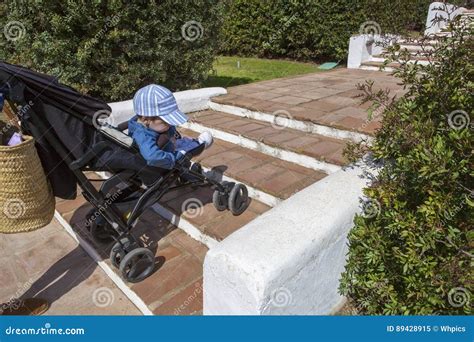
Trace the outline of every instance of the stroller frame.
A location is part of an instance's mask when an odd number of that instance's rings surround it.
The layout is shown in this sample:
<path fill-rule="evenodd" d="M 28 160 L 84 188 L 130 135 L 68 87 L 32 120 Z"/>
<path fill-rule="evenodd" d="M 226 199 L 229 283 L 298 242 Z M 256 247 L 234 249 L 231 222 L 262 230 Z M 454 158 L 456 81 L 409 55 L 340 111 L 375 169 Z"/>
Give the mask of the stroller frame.
<path fill-rule="evenodd" d="M 205 148 L 204 143 L 186 153 L 175 165 L 171 170 L 164 170 L 160 177 L 146 188 L 138 177 L 139 171 L 125 169 L 117 172 L 107 180 L 92 180 L 87 178 L 84 172 L 91 171 L 102 171 L 88 167 L 89 163 L 100 155 L 108 147 L 106 143 L 100 142 L 94 145 L 80 159 L 75 159 L 61 140 L 55 134 L 47 129 L 46 119 L 34 114 L 33 109 L 29 108 L 28 123 L 38 128 L 42 135 L 58 154 L 74 175 L 85 199 L 94 207 L 90 214 L 96 215 L 96 220 L 92 221 L 89 227 L 92 237 L 97 241 L 101 242 L 110 241 L 115 242 L 110 253 L 111 262 L 114 266 L 118 267 L 124 279 L 130 282 L 138 282 L 143 280 L 153 273 L 155 266 L 155 255 L 149 248 L 140 247 L 140 243 L 132 236 L 131 231 L 144 211 L 157 202 L 168 192 L 188 187 L 210 186 L 214 189 L 213 198 L 213 203 L 219 211 L 229 209 L 235 215 L 240 215 L 249 206 L 248 191 L 244 184 L 224 181 L 221 183 L 208 177 L 202 172 L 202 168 L 198 162 L 191 165 L 191 158 L 201 153 Z M 134 153 L 140 153 L 136 146 L 129 144 L 125 144 L 122 140 L 110 135 L 99 129 L 98 131 L 110 141 Z M 19 114 L 15 104 L 26 105 L 7 97 L 7 101 L 12 108 L 18 119 L 22 122 L 23 116 Z M 121 136 L 128 137 L 124 131 L 127 127 L 128 121 L 116 127 L 107 126 Z M 91 181 L 104 181 L 99 190 L 92 185 Z M 86 119 L 68 109 L 70 113 L 80 120 L 85 121 Z M 131 208 L 127 216 L 123 215 Z M 126 208 L 124 213 L 121 207 Z M 60 104 L 54 105 L 60 108 Z M 122 188 L 117 187 L 122 184 Z M 103 219 L 102 223 L 98 222 Z"/>

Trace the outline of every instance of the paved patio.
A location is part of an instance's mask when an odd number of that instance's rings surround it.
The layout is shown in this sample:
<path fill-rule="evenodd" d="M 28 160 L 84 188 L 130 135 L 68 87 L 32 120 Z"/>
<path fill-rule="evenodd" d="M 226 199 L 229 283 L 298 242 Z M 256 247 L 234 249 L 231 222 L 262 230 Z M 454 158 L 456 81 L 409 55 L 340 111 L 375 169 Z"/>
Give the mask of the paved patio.
<path fill-rule="evenodd" d="M 370 122 L 366 116 L 370 103 L 360 104 L 361 100 L 358 96 L 361 92 L 356 89 L 356 84 L 365 82 L 368 78 L 375 82 L 374 89 L 389 89 L 392 95 L 400 96 L 404 93 L 402 86 L 398 84 L 398 79 L 385 72 L 339 68 L 328 72 L 323 72 L 259 82 L 228 88 L 228 94 L 213 98 L 214 102 L 242 107 L 252 110 L 271 114 L 277 111 L 287 111 L 294 119 L 311 122 L 322 125 L 350 131 L 355 131 L 372 135 L 379 126 L 380 117 Z"/>
<path fill-rule="evenodd" d="M 140 315 L 141 313 L 117 287 L 89 256 L 71 237 L 57 221 L 53 220 L 48 226 L 36 231 L 18 234 L 0 234 L 0 303 L 10 303 L 15 299 L 37 296 L 49 300 L 51 305 L 46 315 Z"/>

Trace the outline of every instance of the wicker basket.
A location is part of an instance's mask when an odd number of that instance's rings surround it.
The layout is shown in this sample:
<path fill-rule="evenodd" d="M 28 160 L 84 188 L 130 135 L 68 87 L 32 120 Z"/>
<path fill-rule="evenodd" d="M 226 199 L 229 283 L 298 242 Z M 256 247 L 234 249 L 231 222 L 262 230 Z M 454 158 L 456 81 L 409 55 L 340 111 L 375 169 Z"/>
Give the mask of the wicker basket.
<path fill-rule="evenodd" d="M 35 148 L 33 138 L 29 136 L 23 136 L 24 140 L 21 144 L 12 147 L 0 145 L 0 233 L 14 233 L 30 231 L 43 227 L 50 223 L 54 215 L 55 205 L 55 200 Z"/>

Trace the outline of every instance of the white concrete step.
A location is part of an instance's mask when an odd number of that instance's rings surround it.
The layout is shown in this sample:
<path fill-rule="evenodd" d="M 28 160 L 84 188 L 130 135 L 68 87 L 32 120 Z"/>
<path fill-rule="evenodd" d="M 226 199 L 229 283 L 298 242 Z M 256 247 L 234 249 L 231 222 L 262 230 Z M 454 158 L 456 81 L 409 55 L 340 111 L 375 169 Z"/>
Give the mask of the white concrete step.
<path fill-rule="evenodd" d="M 278 117 L 278 124 L 287 128 L 302 131 L 300 132 L 315 134 L 331 138 L 346 140 L 357 142 L 364 140 L 367 141 L 372 141 L 371 137 L 365 134 L 336 128 L 318 124 L 308 121 L 299 120 L 292 117 Z M 247 118 L 263 122 L 275 124 L 275 114 L 252 110 L 236 106 L 209 101 L 209 108 L 212 110 L 245 118 Z"/>
<path fill-rule="evenodd" d="M 415 56 L 416 57 L 411 57 L 411 59 L 407 62 L 410 63 L 416 63 L 422 65 L 428 65 L 430 64 L 430 60 L 429 59 L 425 57 L 421 57 Z M 386 56 L 382 55 L 376 55 L 371 58 L 369 62 L 378 62 L 382 63 L 386 61 Z"/>
<path fill-rule="evenodd" d="M 413 44 L 403 43 L 401 44 L 400 45 L 400 49 L 403 50 L 407 50 L 408 52 L 417 53 L 421 52 L 424 50 L 428 51 L 433 50 L 434 50 L 434 46 L 430 44 L 423 45 L 423 46 L 418 43 L 419 44 Z"/>
<path fill-rule="evenodd" d="M 205 131 L 211 132 L 214 137 L 251 150 L 256 151 L 275 158 L 329 174 L 338 171 L 345 163 L 342 153 L 347 141 L 314 134 L 304 134 L 286 127 L 276 127 L 271 124 L 247 118 L 237 117 L 226 113 L 211 111 L 189 113 L 190 120 L 183 127 L 199 133 Z"/>
<path fill-rule="evenodd" d="M 384 65 L 383 61 L 366 61 L 361 64 L 360 69 L 365 70 L 374 71 L 378 71 L 393 72 L 396 68 L 400 66 L 400 64 L 395 62 L 393 62 L 384 67 Z"/>

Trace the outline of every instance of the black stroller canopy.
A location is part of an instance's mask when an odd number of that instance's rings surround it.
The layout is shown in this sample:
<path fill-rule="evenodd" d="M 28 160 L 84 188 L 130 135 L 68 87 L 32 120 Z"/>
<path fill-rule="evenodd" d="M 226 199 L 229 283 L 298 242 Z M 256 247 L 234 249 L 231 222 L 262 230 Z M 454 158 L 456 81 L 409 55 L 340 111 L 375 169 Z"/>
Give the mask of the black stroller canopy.
<path fill-rule="evenodd" d="M 19 66 L 0 61 L 0 88 L 7 91 L 14 79 L 16 79 L 25 85 L 34 98 L 61 108 L 64 111 L 85 115 L 91 118 L 99 111 L 104 111 L 110 113 L 111 109 L 108 104 L 100 100 L 87 95 L 81 94 L 74 89 L 65 85 L 59 83 L 56 77 L 44 74 Z"/>
<path fill-rule="evenodd" d="M 58 197 L 68 199 L 75 198 L 76 194 L 77 177 L 69 166 L 73 161 L 81 159 L 99 143 L 107 144 L 107 149 L 103 149 L 90 160 L 85 167 L 95 171 L 109 171 L 133 168 L 140 170 L 146 168 L 146 163 L 139 153 L 134 153 L 111 141 L 98 128 L 97 119 L 111 113 L 111 108 L 104 102 L 87 95 L 81 94 L 72 88 L 59 83 L 57 78 L 4 62 L 0 62 L 0 93 L 5 94 L 4 98 L 22 107 L 17 113 L 18 118 L 21 122 L 23 133 L 34 137 L 36 148 L 46 174 L 52 186 L 54 195 Z"/>

